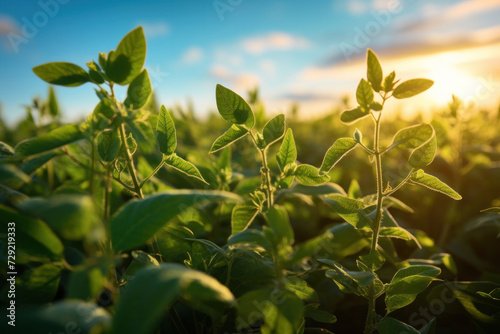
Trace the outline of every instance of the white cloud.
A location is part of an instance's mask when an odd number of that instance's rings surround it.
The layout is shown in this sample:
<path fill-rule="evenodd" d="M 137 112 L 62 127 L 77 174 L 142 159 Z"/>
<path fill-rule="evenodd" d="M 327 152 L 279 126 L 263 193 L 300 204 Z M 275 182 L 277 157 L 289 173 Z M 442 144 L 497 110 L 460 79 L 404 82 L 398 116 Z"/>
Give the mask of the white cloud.
<path fill-rule="evenodd" d="M 193 64 L 197 63 L 202 60 L 204 54 L 202 49 L 198 47 L 194 46 L 186 50 L 182 57 L 182 63 L 187 64 Z"/>
<path fill-rule="evenodd" d="M 259 62 L 259 66 L 260 70 L 272 76 L 272 75 L 276 74 L 276 69 L 275 62 L 269 59 L 266 59 Z"/>
<path fill-rule="evenodd" d="M 155 23 L 143 23 L 141 24 L 144 30 L 145 35 L 149 38 L 166 35 L 170 31 L 170 27 L 164 22 L 159 22 Z"/>
<path fill-rule="evenodd" d="M 368 11 L 369 7 L 367 3 L 363 1 L 348 1 L 347 4 L 347 9 L 349 12 L 349 13 L 357 15 L 362 14 Z"/>
<path fill-rule="evenodd" d="M 220 79 L 228 79 L 230 76 L 230 71 L 225 66 L 217 64 L 215 64 L 210 68 L 210 72 L 213 77 Z"/>
<path fill-rule="evenodd" d="M 216 62 L 221 63 L 227 64 L 234 67 L 239 66 L 243 64 L 243 60 L 242 57 L 234 52 L 230 52 L 221 48 L 215 51 L 215 58 Z"/>
<path fill-rule="evenodd" d="M 247 72 L 237 73 L 233 74 L 228 68 L 224 66 L 219 64 L 214 64 L 210 69 L 210 74 L 217 79 L 227 81 L 227 83 L 237 91 L 244 91 L 258 86 L 261 81 L 259 77 L 252 73 Z"/>
<path fill-rule="evenodd" d="M 259 36 L 246 39 L 241 42 L 242 48 L 247 52 L 253 54 L 260 54 L 264 53 L 268 51 L 278 50 L 282 50 L 303 49 L 308 47 L 310 43 L 304 38 L 297 36 L 293 36 L 289 34 L 280 32 L 273 32 L 266 35 Z"/>
<path fill-rule="evenodd" d="M 17 23 L 14 19 L 9 16 L 0 16 L 0 41 L 4 49 L 8 51 L 13 51 L 14 49 L 9 37 L 8 36 L 12 34 L 20 35 L 19 27 Z"/>
<path fill-rule="evenodd" d="M 445 13 L 445 16 L 452 19 L 458 19 L 469 16 L 499 7 L 500 7 L 500 2 L 497 0 L 469 0 L 467 1 L 461 2 L 451 7 L 447 13 Z"/>

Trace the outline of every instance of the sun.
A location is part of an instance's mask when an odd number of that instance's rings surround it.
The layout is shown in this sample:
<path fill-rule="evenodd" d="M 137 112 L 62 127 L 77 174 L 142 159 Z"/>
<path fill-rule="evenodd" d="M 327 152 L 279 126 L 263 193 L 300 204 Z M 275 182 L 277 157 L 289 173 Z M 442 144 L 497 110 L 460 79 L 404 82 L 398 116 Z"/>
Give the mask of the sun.
<path fill-rule="evenodd" d="M 429 71 L 423 76 L 434 81 L 433 87 L 427 92 L 427 96 L 439 105 L 446 105 L 451 99 L 453 94 L 465 102 L 472 101 L 477 92 L 478 86 L 480 86 L 479 79 L 463 70 L 458 67 L 458 63 L 455 57 L 448 56 L 445 54 L 431 58 L 427 64 Z"/>

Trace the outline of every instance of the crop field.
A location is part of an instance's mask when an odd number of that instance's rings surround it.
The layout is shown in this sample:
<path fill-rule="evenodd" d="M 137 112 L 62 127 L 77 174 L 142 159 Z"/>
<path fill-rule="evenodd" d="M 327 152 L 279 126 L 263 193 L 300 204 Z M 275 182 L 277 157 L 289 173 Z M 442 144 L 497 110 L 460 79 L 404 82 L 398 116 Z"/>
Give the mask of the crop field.
<path fill-rule="evenodd" d="M 238 94 L 233 87 L 219 84 L 211 88 L 217 110 L 202 118 L 192 108 L 159 104 L 146 63 L 146 36 L 139 25 L 106 50 L 95 49 L 96 58 L 82 65 L 69 57 L 33 66 L 33 80 L 47 82 L 47 94 L 27 102 L 25 114 L 12 125 L 0 119 L 0 268 L 1 333 L 89 333 L 93 334 L 204 333 L 274 333 L 278 334 L 349 333 L 411 334 L 500 333 L 500 110 L 477 109 L 454 95 L 446 106 L 432 112 L 430 120 L 418 112 L 409 117 L 385 111 L 393 102 L 411 106 L 413 99 L 438 83 L 425 77 L 403 78 L 369 47 L 363 50 L 363 69 L 353 96 L 320 116 L 303 119 L 293 109 L 270 114 L 258 88 Z M 99 102 L 85 118 L 71 123 L 62 116 L 59 97 L 72 90 L 95 92 Z M 122 100 L 116 90 L 127 91 Z"/>

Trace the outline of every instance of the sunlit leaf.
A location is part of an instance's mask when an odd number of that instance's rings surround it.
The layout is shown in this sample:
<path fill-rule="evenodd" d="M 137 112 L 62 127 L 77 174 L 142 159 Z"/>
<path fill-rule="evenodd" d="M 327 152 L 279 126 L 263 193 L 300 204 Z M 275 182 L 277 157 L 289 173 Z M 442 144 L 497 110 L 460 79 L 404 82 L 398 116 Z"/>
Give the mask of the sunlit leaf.
<path fill-rule="evenodd" d="M 364 107 L 357 107 L 357 108 L 350 110 L 344 111 L 341 116 L 341 121 L 347 124 L 350 124 L 356 122 L 356 121 L 369 115 L 369 110 Z"/>
<path fill-rule="evenodd" d="M 373 88 L 373 90 L 377 92 L 380 91 L 383 75 L 382 69 L 379 60 L 375 54 L 372 50 L 368 49 L 367 52 L 367 77 L 369 82 Z"/>
<path fill-rule="evenodd" d="M 283 172 L 286 165 L 288 164 L 295 163 L 297 156 L 297 152 L 295 142 L 293 135 L 292 129 L 289 128 L 286 133 L 281 145 L 278 153 L 276 156 L 277 161 L 281 171 Z"/>
<path fill-rule="evenodd" d="M 358 85 L 356 92 L 356 99 L 359 105 L 365 107 L 369 106 L 373 101 L 374 97 L 373 91 L 371 86 L 370 85 L 365 79 L 361 79 L 361 80 Z"/>
<path fill-rule="evenodd" d="M 431 80 L 425 79 L 413 79 L 401 83 L 395 88 L 392 94 L 395 98 L 400 99 L 408 98 L 419 94 L 425 91 L 431 87 L 435 83 Z"/>
<path fill-rule="evenodd" d="M 110 80 L 118 84 L 123 85 L 129 84 L 140 72 L 144 64 L 146 55 L 146 42 L 142 26 L 138 27 L 127 34 L 119 43 L 115 51 L 111 51 L 108 55 L 106 63 L 105 71 Z"/>
<path fill-rule="evenodd" d="M 441 271 L 438 267 L 422 265 L 415 265 L 401 269 L 396 273 L 387 288 L 385 301 L 387 310 L 387 314 L 395 310 L 403 307 L 413 302 L 418 294 L 424 291 L 431 282 L 439 275 Z"/>
<path fill-rule="evenodd" d="M 198 203 L 204 201 L 239 201 L 239 197 L 231 193 L 215 191 L 189 190 L 175 190 L 161 193 L 143 199 L 130 201 L 119 209 L 110 219 L 111 235 L 112 245 L 116 252 L 135 248 L 140 246 L 147 242 L 162 227 L 185 209 Z"/>
<path fill-rule="evenodd" d="M 236 125 L 232 125 L 225 133 L 218 138 L 216 140 L 213 144 L 211 148 L 209 153 L 214 153 L 224 148 L 248 134 L 248 130 L 241 126 Z"/>
<path fill-rule="evenodd" d="M 240 96 L 234 92 L 227 88 L 217 83 L 216 90 L 216 101 L 218 110 L 221 116 L 227 121 L 232 124 L 243 124 L 249 129 L 253 128 L 255 121 L 254 115 L 250 107 L 246 101 Z"/>
<path fill-rule="evenodd" d="M 102 161 L 108 163 L 114 161 L 117 157 L 120 151 L 121 143 L 120 136 L 117 128 L 113 130 L 106 130 L 100 133 L 97 137 L 97 150 L 100 157 Z"/>
<path fill-rule="evenodd" d="M 148 73 L 145 68 L 141 73 L 134 78 L 128 87 L 127 92 L 127 97 L 124 103 L 127 107 L 134 109 L 138 109 L 144 106 L 148 100 L 151 94 L 152 90 L 150 79 Z"/>
<path fill-rule="evenodd" d="M 236 205 L 233 209 L 231 219 L 232 233 L 233 235 L 240 232 L 245 230 L 252 222 L 259 212 L 257 208 L 253 206 Z"/>
<path fill-rule="evenodd" d="M 280 139 L 284 135 L 285 127 L 285 118 L 284 114 L 279 114 L 273 118 L 268 121 L 265 125 L 263 129 L 263 135 L 266 145 L 270 145 Z"/>
<path fill-rule="evenodd" d="M 79 129 L 78 125 L 73 124 L 69 124 L 55 129 L 48 133 L 20 142 L 16 147 L 16 153 L 27 156 L 40 153 L 57 148 L 75 142 L 84 138 L 84 134 Z"/>
<path fill-rule="evenodd" d="M 166 108 L 162 105 L 158 116 L 156 129 L 157 133 L 157 139 L 161 152 L 166 155 L 171 155 L 175 151 L 177 144 L 176 131 L 173 119 L 172 118 Z"/>
<path fill-rule="evenodd" d="M 456 200 L 462 199 L 462 196 L 446 184 L 435 177 L 431 175 L 427 174 L 422 170 L 418 170 L 412 174 L 410 179 L 411 183 L 414 183 L 444 194 Z"/>
<path fill-rule="evenodd" d="M 350 138 L 338 138 L 334 143 L 328 150 L 326 153 L 320 168 L 320 172 L 329 172 L 336 164 L 338 162 L 349 152 L 356 147 L 357 143 L 354 139 Z"/>
<path fill-rule="evenodd" d="M 321 174 L 314 166 L 303 164 L 297 167 L 294 174 L 298 182 L 304 185 L 309 186 L 319 185 L 329 181 L 330 177 L 326 174 Z"/>
<path fill-rule="evenodd" d="M 203 177 L 199 171 L 196 166 L 195 166 L 190 162 L 185 160 L 173 153 L 165 158 L 165 163 L 175 169 L 189 176 L 197 179 L 207 184 Z"/>
<path fill-rule="evenodd" d="M 71 87 L 79 86 L 85 83 L 90 81 L 90 77 L 84 69 L 77 65 L 71 63 L 65 62 L 52 62 L 39 65 L 33 68 L 33 72 L 39 77 L 43 80 L 51 84 L 64 86 Z"/>

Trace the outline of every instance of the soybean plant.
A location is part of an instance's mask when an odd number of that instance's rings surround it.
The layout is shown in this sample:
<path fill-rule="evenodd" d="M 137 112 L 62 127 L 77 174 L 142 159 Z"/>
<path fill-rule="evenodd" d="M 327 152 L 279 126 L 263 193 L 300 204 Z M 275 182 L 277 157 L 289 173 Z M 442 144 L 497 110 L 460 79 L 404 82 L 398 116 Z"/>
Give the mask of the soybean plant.
<path fill-rule="evenodd" d="M 403 264 L 395 263 L 399 268 L 389 283 L 383 283 L 376 273 L 386 260 L 393 261 L 387 248 L 388 242 L 381 243 L 380 239 L 396 238 L 414 242 L 418 245 L 417 239 L 407 230 L 399 226 L 388 210 L 389 206 L 402 204 L 392 196 L 406 184 L 419 185 L 444 194 L 458 201 L 462 197 L 454 190 L 434 176 L 425 173 L 423 169 L 433 161 L 437 147 L 435 129 L 429 124 L 418 124 L 399 130 L 394 136 L 390 145 L 381 148 L 381 125 L 386 103 L 390 98 L 401 99 L 410 98 L 427 90 L 433 85 L 433 81 L 426 79 L 413 79 L 399 83 L 394 70 L 384 78 L 382 68 L 378 59 L 373 51 L 367 50 L 367 78 L 360 80 L 356 92 L 357 107 L 343 112 L 340 121 L 350 124 L 365 118 L 371 118 L 374 124 L 373 137 L 373 147 L 364 145 L 362 133 L 356 128 L 352 138 L 339 138 L 328 150 L 320 168 L 321 172 L 328 173 L 344 156 L 357 147 L 364 150 L 374 165 L 375 173 L 376 193 L 359 199 L 336 194 L 324 196 L 327 201 L 341 217 L 362 233 L 366 234 L 371 240 L 369 252 L 357 258 L 357 270 L 348 270 L 338 263 L 327 259 L 319 261 L 331 268 L 326 271 L 326 276 L 332 279 L 343 292 L 362 296 L 368 300 L 368 310 L 364 333 L 369 334 L 376 329 L 382 334 L 408 329 L 407 325 L 389 317 L 390 313 L 411 303 L 440 273 L 440 268 L 429 265 L 411 265 L 407 262 Z M 399 180 L 384 180 L 382 159 L 387 153 L 396 149 L 402 150 L 410 149 L 407 165 L 408 172 Z M 385 293 L 386 314 L 380 318 L 376 311 L 375 300 Z"/>

